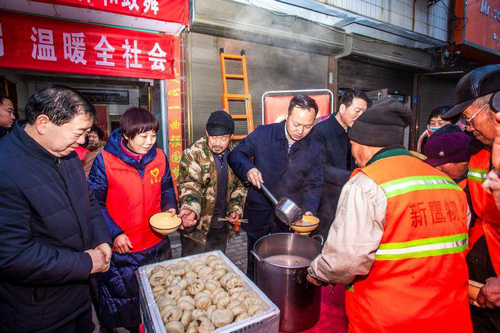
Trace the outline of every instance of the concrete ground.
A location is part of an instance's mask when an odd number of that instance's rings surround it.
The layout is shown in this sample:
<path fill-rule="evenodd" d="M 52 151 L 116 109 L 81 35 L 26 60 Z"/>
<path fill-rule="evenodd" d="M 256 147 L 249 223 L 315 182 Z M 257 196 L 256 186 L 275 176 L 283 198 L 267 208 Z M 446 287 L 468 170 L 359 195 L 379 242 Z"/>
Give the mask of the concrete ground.
<path fill-rule="evenodd" d="M 226 252 L 226 256 L 244 273 L 246 273 L 247 261 L 247 237 L 246 232 L 240 231 L 240 235 L 233 238 L 229 240 Z M 169 235 L 170 240 L 171 244 L 172 254 L 174 259 L 180 258 L 181 254 L 181 250 L 180 235 L 176 232 Z M 99 333 L 99 326 L 94 310 L 93 313 L 93 319 L 95 326 L 93 333 Z M 127 333 L 128 331 L 124 329 L 118 329 L 117 332 L 120 333 Z"/>
<path fill-rule="evenodd" d="M 240 231 L 240 235 L 233 238 L 229 240 L 228 245 L 226 251 L 226 256 L 244 273 L 246 273 L 247 259 L 247 237 L 246 232 Z M 173 257 L 174 259 L 179 258 L 181 254 L 181 250 L 180 235 L 176 232 L 169 235 L 169 239 L 170 238 Z"/>

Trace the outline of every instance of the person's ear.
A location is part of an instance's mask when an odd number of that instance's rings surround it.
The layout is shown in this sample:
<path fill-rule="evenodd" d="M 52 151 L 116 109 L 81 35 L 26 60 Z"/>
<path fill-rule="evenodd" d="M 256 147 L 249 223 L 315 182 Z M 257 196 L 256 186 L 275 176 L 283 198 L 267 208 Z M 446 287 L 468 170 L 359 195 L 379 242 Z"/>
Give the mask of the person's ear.
<path fill-rule="evenodd" d="M 128 141 L 130 141 L 129 137 L 125 134 L 123 133 L 122 132 L 123 137 Z"/>
<path fill-rule="evenodd" d="M 43 135 L 46 133 L 51 122 L 47 116 L 45 115 L 41 115 L 37 117 L 35 121 L 35 127 L 38 133 L 42 135 Z"/>
<path fill-rule="evenodd" d="M 339 108 L 339 113 L 343 115 L 345 111 L 346 107 L 344 104 L 341 104 Z"/>

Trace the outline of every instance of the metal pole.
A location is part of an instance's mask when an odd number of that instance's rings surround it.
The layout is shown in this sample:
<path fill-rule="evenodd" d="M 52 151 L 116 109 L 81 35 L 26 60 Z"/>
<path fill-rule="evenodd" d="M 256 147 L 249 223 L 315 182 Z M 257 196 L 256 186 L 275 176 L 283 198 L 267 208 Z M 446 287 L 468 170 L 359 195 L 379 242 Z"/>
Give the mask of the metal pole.
<path fill-rule="evenodd" d="M 167 157 L 169 157 L 168 134 L 168 115 L 167 92 L 167 80 L 160 80 L 160 95 L 161 117 L 161 121 L 162 139 L 163 149 Z"/>

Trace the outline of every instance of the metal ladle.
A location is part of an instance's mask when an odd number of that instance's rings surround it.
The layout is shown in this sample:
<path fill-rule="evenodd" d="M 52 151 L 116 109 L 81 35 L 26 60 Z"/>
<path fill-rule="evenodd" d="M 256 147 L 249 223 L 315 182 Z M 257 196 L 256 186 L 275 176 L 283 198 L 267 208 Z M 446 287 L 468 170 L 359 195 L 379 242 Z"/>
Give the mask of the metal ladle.
<path fill-rule="evenodd" d="M 278 218 L 287 225 L 291 225 L 295 222 L 302 219 L 303 215 L 301 208 L 297 204 L 287 197 L 283 197 L 278 201 L 268 189 L 261 182 L 261 188 L 265 194 L 272 202 L 275 206 L 275 212 Z"/>

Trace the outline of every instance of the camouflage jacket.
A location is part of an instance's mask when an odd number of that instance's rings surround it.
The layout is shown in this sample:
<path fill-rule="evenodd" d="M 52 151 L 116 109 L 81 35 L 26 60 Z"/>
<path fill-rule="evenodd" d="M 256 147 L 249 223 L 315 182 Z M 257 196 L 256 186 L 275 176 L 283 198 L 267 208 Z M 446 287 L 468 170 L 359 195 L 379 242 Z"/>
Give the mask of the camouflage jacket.
<path fill-rule="evenodd" d="M 216 166 L 213 155 L 207 144 L 207 137 L 202 137 L 185 150 L 181 160 L 178 181 L 179 205 L 180 210 L 184 209 L 188 209 L 196 213 L 198 223 L 194 232 L 183 235 L 204 244 L 205 244 L 211 221 L 214 212 L 217 193 L 217 173 Z M 242 218 L 247 191 L 247 189 L 243 184 L 235 175 L 233 171 L 229 168 L 227 187 L 227 197 L 226 216 L 235 211 Z M 234 229 L 232 224 L 228 223 L 230 238 L 234 233 Z M 232 141 L 227 149 L 232 150 L 234 147 Z"/>

